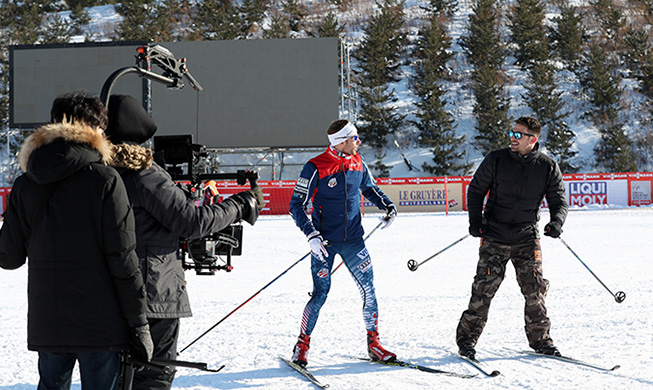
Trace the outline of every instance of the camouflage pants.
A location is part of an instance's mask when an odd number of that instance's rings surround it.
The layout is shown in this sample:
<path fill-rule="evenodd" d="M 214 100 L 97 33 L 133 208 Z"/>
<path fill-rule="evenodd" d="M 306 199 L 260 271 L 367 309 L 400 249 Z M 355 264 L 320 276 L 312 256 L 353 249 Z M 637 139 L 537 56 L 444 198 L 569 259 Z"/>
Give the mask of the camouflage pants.
<path fill-rule="evenodd" d="M 475 346 L 487 321 L 490 304 L 504 278 L 508 260 L 512 260 L 516 273 L 517 280 L 525 300 L 524 316 L 525 320 L 525 331 L 531 348 L 536 349 L 545 344 L 553 344 L 549 335 L 550 323 L 545 306 L 545 299 L 549 284 L 548 280 L 543 278 L 541 249 L 539 239 L 513 244 L 500 243 L 485 237 L 481 242 L 477 271 L 472 287 L 472 293 L 468 308 L 463 313 L 457 328 L 456 341 L 459 347 L 464 345 Z"/>

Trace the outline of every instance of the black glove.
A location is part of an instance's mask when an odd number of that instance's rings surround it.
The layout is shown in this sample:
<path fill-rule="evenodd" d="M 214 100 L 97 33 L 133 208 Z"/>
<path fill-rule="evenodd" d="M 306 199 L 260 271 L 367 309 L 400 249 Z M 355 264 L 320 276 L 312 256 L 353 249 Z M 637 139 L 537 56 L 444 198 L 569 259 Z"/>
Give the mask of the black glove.
<path fill-rule="evenodd" d="M 397 214 L 397 209 L 395 205 L 391 203 L 386 208 L 386 215 L 383 216 L 379 218 L 380 220 L 383 224 L 381 228 L 382 229 L 384 229 L 390 226 L 394 220 Z"/>
<path fill-rule="evenodd" d="M 256 206 L 259 212 L 265 207 L 266 202 L 265 202 L 263 193 L 261 188 L 257 185 L 248 190 L 248 191 L 254 195 L 256 200 Z"/>
<path fill-rule="evenodd" d="M 487 226 L 484 223 L 480 222 L 470 222 L 469 231 L 470 235 L 474 237 L 483 237 L 487 230 Z"/>
<path fill-rule="evenodd" d="M 145 324 L 144 326 L 135 327 L 130 329 L 131 337 L 131 351 L 137 360 L 148 362 L 152 359 L 154 347 L 150 332 L 149 324 Z"/>
<path fill-rule="evenodd" d="M 259 213 L 259 209 L 257 205 L 257 199 L 255 193 L 254 195 L 255 189 L 244 191 L 233 195 L 228 199 L 232 199 L 238 203 L 241 212 L 240 219 L 244 220 L 250 224 L 250 225 L 254 225 L 258 217 Z"/>
<path fill-rule="evenodd" d="M 544 235 L 549 236 L 553 238 L 557 238 L 561 235 L 562 231 L 561 223 L 554 221 L 551 222 L 544 226 Z"/>

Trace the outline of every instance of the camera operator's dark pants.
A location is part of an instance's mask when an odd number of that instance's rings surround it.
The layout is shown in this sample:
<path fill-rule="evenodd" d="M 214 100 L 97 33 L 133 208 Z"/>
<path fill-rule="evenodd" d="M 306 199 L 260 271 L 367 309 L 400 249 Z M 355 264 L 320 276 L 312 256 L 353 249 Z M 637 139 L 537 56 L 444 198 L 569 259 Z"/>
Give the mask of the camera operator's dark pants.
<path fill-rule="evenodd" d="M 119 352 L 70 353 L 57 353 L 39 352 L 39 356 L 38 367 L 40 376 L 40 380 L 38 386 L 38 390 L 69 390 L 71 386 L 73 370 L 76 362 L 79 362 L 79 368 L 83 389 L 96 389 L 117 390 L 119 382 L 120 363 Z"/>
<path fill-rule="evenodd" d="M 164 359 L 177 360 L 177 346 L 180 322 L 179 319 L 158 319 L 148 318 L 149 325 L 154 347 L 153 359 Z M 170 389 L 175 375 L 175 371 L 167 375 L 159 371 L 145 369 L 135 373 L 133 383 L 132 390 L 165 389 Z"/>
<path fill-rule="evenodd" d="M 501 243 L 485 237 L 481 242 L 476 275 L 472 287 L 472 294 L 467 311 L 463 312 L 457 330 L 456 341 L 459 347 L 466 346 L 475 346 L 487 321 L 490 304 L 504 278 L 507 263 L 510 259 L 515 267 L 517 280 L 525 300 L 524 316 L 525 320 L 525 331 L 531 348 L 538 349 L 544 345 L 553 343 L 549 335 L 550 323 L 545 306 L 545 298 L 548 290 L 549 282 L 543 278 L 541 249 L 539 238 L 514 244 Z"/>

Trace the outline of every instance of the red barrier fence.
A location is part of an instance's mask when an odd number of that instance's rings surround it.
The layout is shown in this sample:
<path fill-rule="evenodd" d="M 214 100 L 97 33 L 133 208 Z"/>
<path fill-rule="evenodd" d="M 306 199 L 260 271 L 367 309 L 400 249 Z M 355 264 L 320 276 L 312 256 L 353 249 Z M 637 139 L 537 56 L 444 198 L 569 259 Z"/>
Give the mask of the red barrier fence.
<path fill-rule="evenodd" d="M 636 172 L 634 173 L 605 173 L 571 174 L 563 175 L 569 207 L 600 206 L 639 206 L 652 204 L 653 172 Z M 398 207 L 400 212 L 435 212 L 462 211 L 466 210 L 466 192 L 471 179 L 470 175 L 450 177 L 386 178 L 377 178 L 377 183 Z M 257 181 L 263 190 L 267 204 L 261 215 L 286 215 L 296 181 L 285 181 Z M 249 188 L 248 186 L 240 186 L 234 181 L 220 181 L 216 183 L 222 199 Z M 5 210 L 9 193 L 12 188 L 0 188 L 2 212 Z M 364 201 L 362 205 L 365 212 L 380 212 L 369 202 Z"/>

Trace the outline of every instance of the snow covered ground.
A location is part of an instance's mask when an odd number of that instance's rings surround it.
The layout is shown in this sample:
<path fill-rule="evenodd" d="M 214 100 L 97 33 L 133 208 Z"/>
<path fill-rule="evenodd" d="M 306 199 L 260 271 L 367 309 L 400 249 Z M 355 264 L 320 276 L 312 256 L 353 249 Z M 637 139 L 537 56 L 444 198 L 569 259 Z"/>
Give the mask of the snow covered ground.
<path fill-rule="evenodd" d="M 622 368 L 610 373 L 546 359 L 522 356 L 504 348 L 525 349 L 527 345 L 523 329 L 523 302 L 511 266 L 491 308 L 489 321 L 478 345 L 478 355 L 502 373 L 499 377 L 454 378 L 402 368 L 387 367 L 356 360 L 366 355 L 359 291 L 343 267 L 334 274 L 332 290 L 314 332 L 309 366 L 320 380 L 335 389 L 640 389 L 653 388 L 653 335 L 651 239 L 653 235 L 653 208 L 571 210 L 562 237 L 613 292 L 624 291 L 628 297 L 619 305 L 559 240 L 543 237 L 544 275 L 552 282 L 547 302 L 555 344 L 565 354 L 608 366 L 620 364 Z M 367 241 L 373 260 L 380 311 L 381 341 L 402 359 L 442 369 L 473 374 L 475 370 L 448 353 L 455 350 L 454 334 L 457 322 L 468 301 L 477 258 L 478 239 L 468 238 L 412 272 L 405 266 L 408 259 L 422 261 L 467 233 L 467 213 L 449 214 L 402 214 L 388 230 L 377 230 Z M 289 357 L 298 333 L 301 314 L 312 287 L 308 260 L 303 260 L 182 354 L 178 359 L 207 362 L 211 368 L 226 365 L 220 373 L 210 373 L 181 368 L 176 377 L 174 389 L 311 389 L 315 387 L 279 360 L 278 355 Z M 184 347 L 283 272 L 309 250 L 306 241 L 290 217 L 262 217 L 253 227 L 246 225 L 243 255 L 233 259 L 235 268 L 232 273 L 221 272 L 213 276 L 186 274 L 195 316 L 181 321 L 180 349 Z M 33 389 L 38 381 L 37 354 L 26 349 L 26 267 L 13 271 L 0 270 L 0 389 L 14 390 Z M 370 215 L 363 219 L 368 233 L 377 225 L 377 218 Z M 77 373 L 72 388 L 81 389 Z M 543 212 L 543 221 L 548 221 L 547 212 Z"/>

